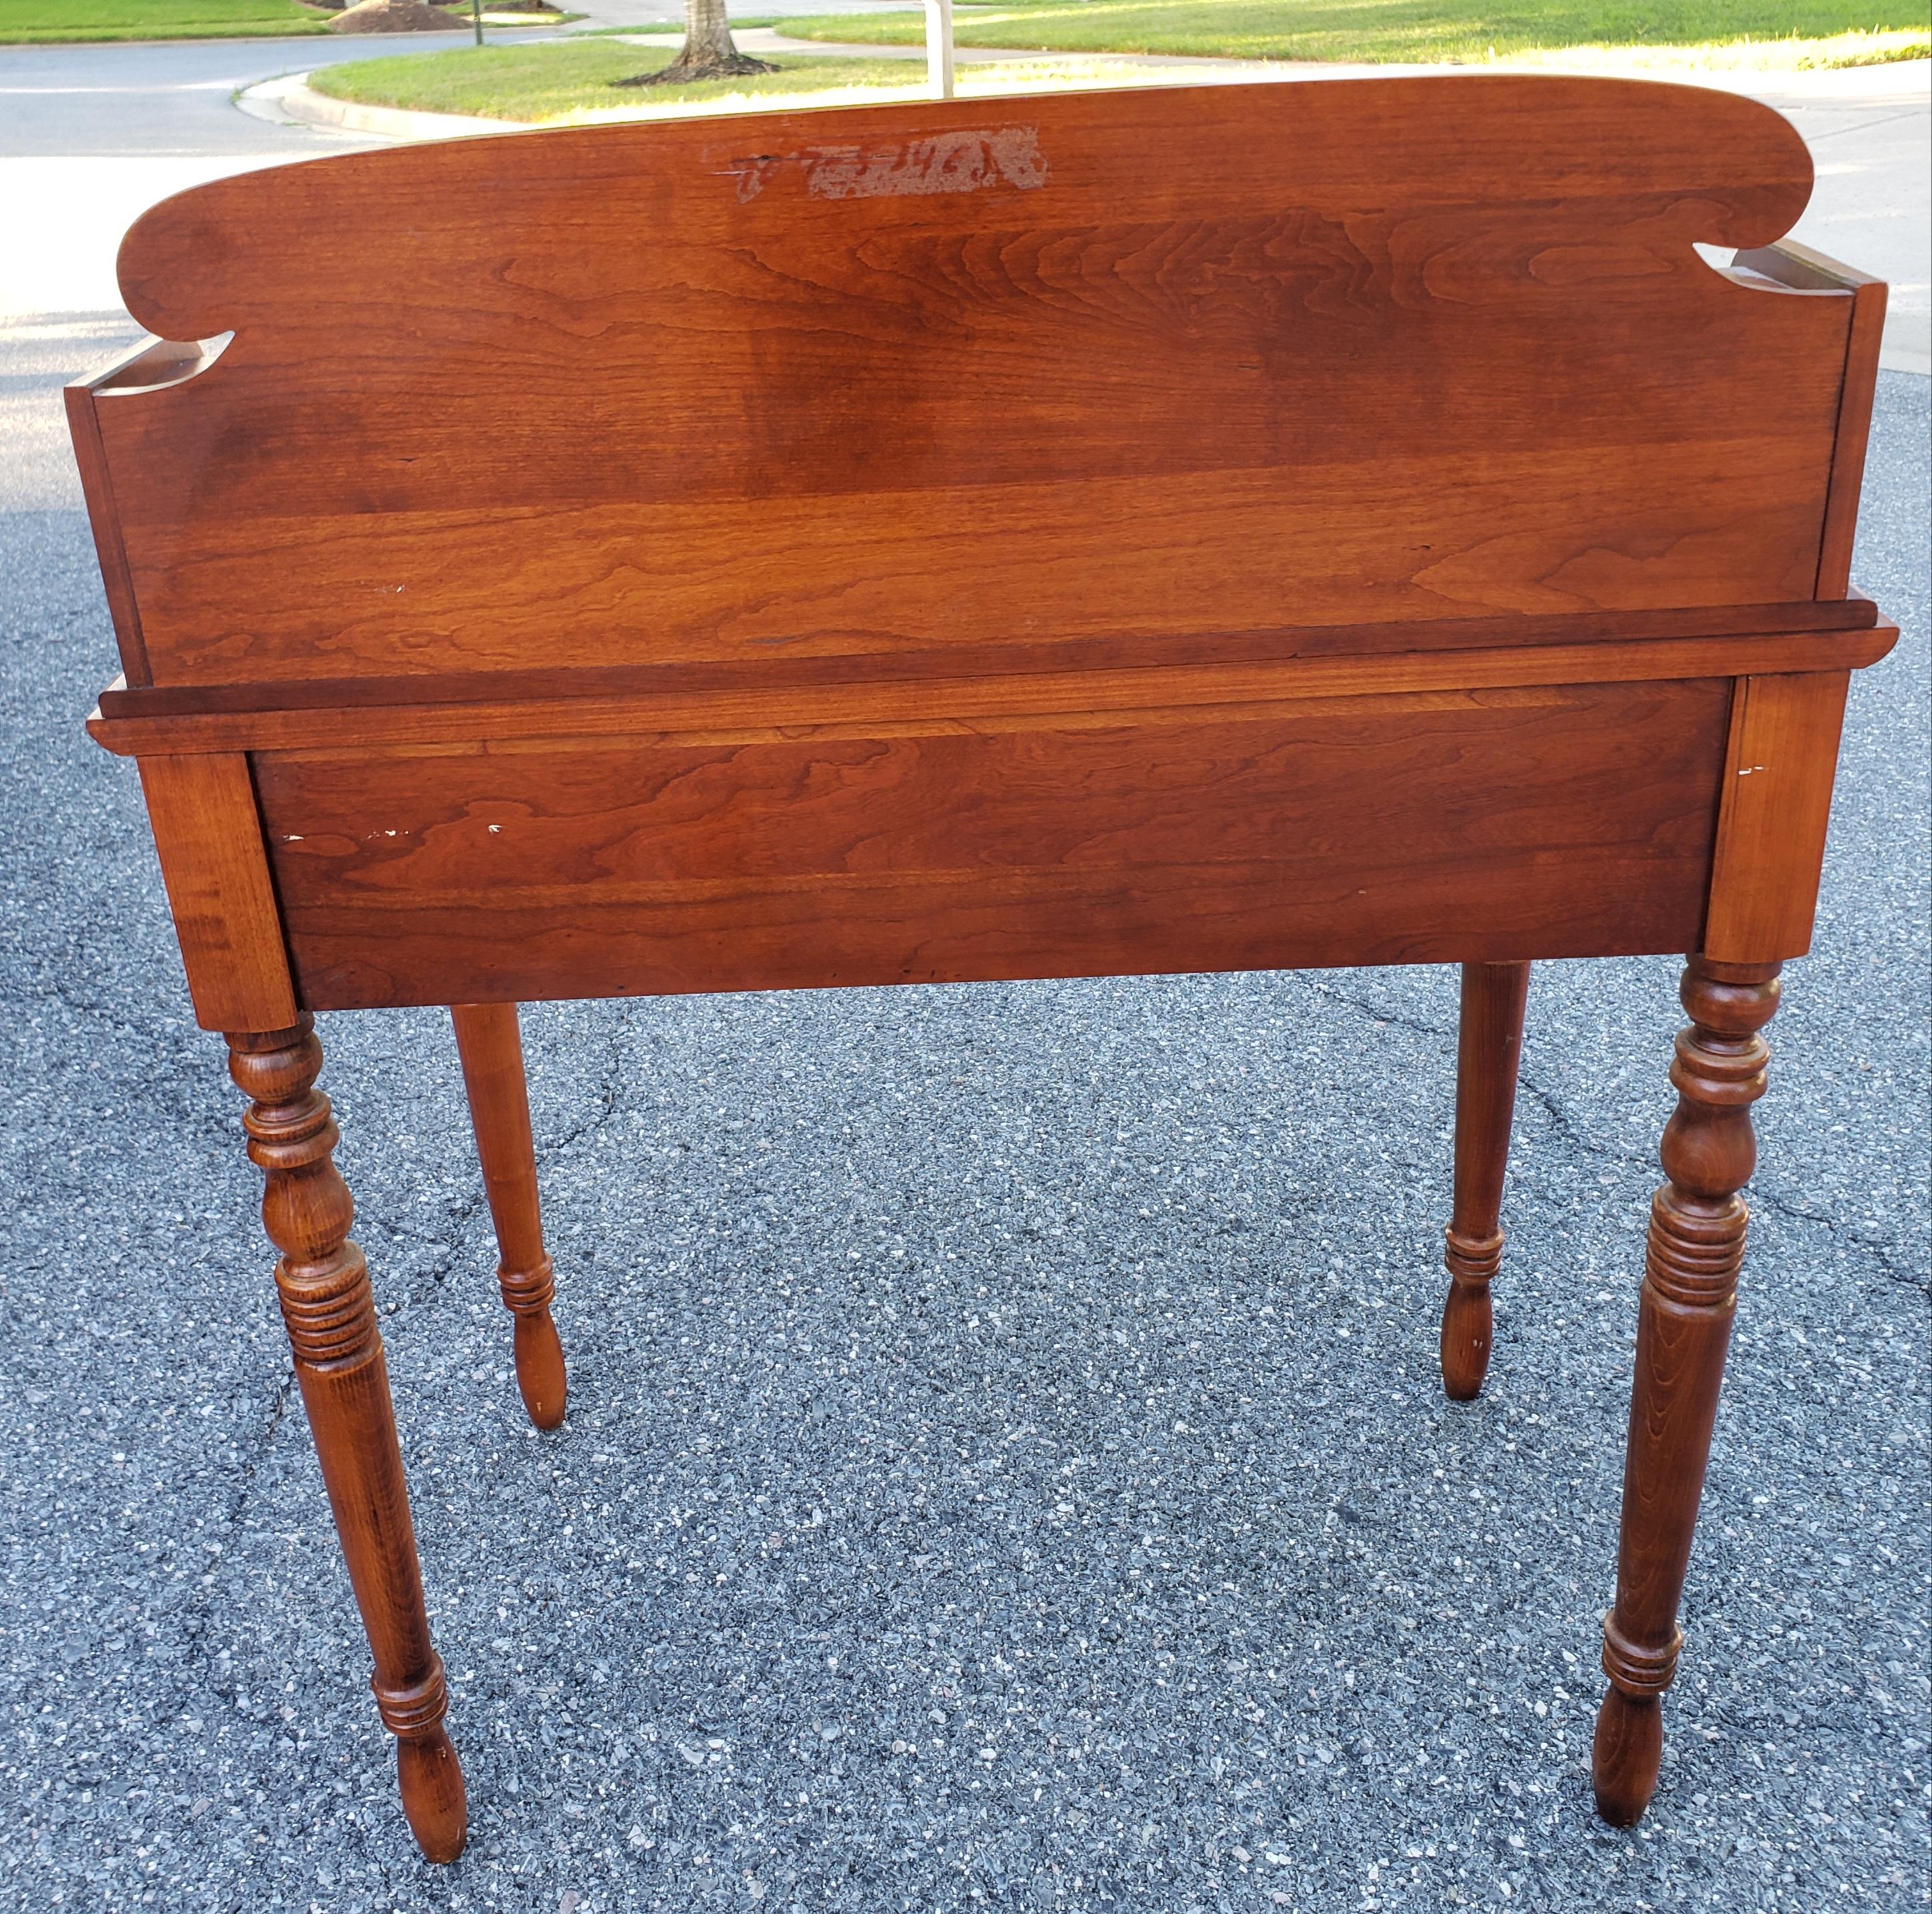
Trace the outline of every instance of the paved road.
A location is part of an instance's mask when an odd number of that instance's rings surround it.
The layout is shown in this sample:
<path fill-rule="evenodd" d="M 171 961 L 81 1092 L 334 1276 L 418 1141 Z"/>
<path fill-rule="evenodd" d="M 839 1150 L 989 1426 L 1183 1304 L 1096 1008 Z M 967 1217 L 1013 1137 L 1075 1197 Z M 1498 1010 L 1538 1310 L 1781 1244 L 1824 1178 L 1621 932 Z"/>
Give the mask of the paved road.
<path fill-rule="evenodd" d="M 262 79 L 318 64 L 317 41 L 0 48 L 0 325 L 26 315 L 122 310 L 112 265 L 120 236 L 143 209 L 166 194 L 236 171 L 376 142 L 316 130 L 272 128 L 234 109 L 230 96 Z M 324 57 L 358 58 L 395 54 L 394 43 L 364 39 L 320 44 Z M 462 44 L 440 34 L 422 38 L 437 45 Z"/>
<path fill-rule="evenodd" d="M 1900 652 L 1858 680 L 1815 956 L 1792 971 L 1768 1102 L 1757 1223 L 1687 1613 L 1672 1738 L 1651 1823 L 1634 1836 L 1589 1815 L 1585 1762 L 1610 1576 L 1640 1232 L 1675 1016 L 1669 962 L 1550 964 L 1539 975 L 1492 1388 L 1453 1411 L 1439 1397 L 1432 1350 L 1447 1173 L 1452 986 L 1433 971 L 1190 979 L 544 1009 L 531 1019 L 537 1124 L 573 1366 L 570 1424 L 539 1439 L 524 1426 L 446 1028 L 438 1016 L 326 1020 L 336 1094 L 394 1370 L 436 1628 L 454 1677 L 477 1837 L 460 1867 L 417 1863 L 394 1810 L 382 1738 L 254 1226 L 253 1173 L 216 1046 L 191 1028 L 129 767 L 94 750 L 79 729 L 112 644 L 56 424 L 58 382 L 126 329 L 97 296 L 0 337 L 0 1908 L 1298 1910 L 1920 1906 L 1928 1865 L 1928 512 L 1926 381 L 1883 381 L 1858 574 L 1907 628 Z M 93 130 L 64 148 L 126 167 L 75 219 L 168 166 L 244 163 L 330 143 L 226 118 L 222 86 L 271 68 L 261 46 L 4 56 L 0 81 L 157 69 L 178 89 L 72 97 Z M 21 164 L 62 156 L 43 105 L 5 119 Z"/>

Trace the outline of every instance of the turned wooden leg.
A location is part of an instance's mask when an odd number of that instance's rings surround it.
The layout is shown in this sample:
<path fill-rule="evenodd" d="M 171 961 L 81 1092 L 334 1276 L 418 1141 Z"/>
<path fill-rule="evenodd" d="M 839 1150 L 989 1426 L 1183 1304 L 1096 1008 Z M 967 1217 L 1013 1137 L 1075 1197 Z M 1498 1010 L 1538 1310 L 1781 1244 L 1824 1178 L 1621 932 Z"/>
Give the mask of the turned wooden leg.
<path fill-rule="evenodd" d="M 1504 1240 L 1500 1213 L 1518 1076 L 1530 965 L 1526 963 L 1471 963 L 1462 965 L 1452 1216 L 1446 1234 L 1445 1262 L 1451 1277 L 1441 1330 L 1441 1360 L 1445 1392 L 1456 1401 L 1472 1400 L 1480 1391 L 1492 1346 L 1491 1282 L 1499 1266 Z"/>
<path fill-rule="evenodd" d="M 550 1312 L 554 1288 L 553 1264 L 544 1247 L 534 1153 L 517 1007 L 514 1004 L 452 1006 L 452 1011 L 478 1150 L 500 1250 L 499 1280 L 504 1303 L 514 1315 L 514 1353 L 519 1388 L 531 1420 L 539 1429 L 555 1429 L 565 1418 L 567 1388 L 563 1352 Z"/>
<path fill-rule="evenodd" d="M 253 1100 L 244 1120 L 251 1159 L 267 1174 L 262 1213 L 268 1234 L 282 1253 L 275 1275 L 298 1378 L 351 1581 L 375 1660 L 374 1687 L 382 1720 L 398 1742 L 399 1783 L 404 1811 L 422 1851 L 433 1862 L 453 1861 L 465 1844 L 466 1798 L 460 1768 L 442 1724 L 447 1700 L 443 1667 L 431 1643 L 386 1365 L 365 1260 L 347 1234 L 354 1216 L 351 1196 L 332 1160 L 338 1132 L 327 1099 L 313 1088 L 322 1057 L 310 1017 L 292 1028 L 270 1033 L 229 1034 L 231 1075 Z"/>
<path fill-rule="evenodd" d="M 1676 1617 L 1708 1454 L 1744 1243 L 1748 1213 L 1738 1192 L 1749 1180 L 1756 1156 L 1750 1106 L 1764 1092 L 1768 1048 L 1759 1033 L 1778 1006 L 1778 965 L 1726 965 L 1694 957 L 1683 974 L 1680 995 L 1692 1022 L 1678 1036 L 1671 1077 L 1679 1100 L 1664 1132 L 1660 1154 L 1666 1180 L 1653 1201 L 1640 1306 L 1624 1478 L 1616 1604 L 1605 1624 L 1603 1664 L 1611 1684 L 1599 1712 L 1592 1770 L 1598 1813 L 1614 1825 L 1630 1826 L 1641 1818 L 1656 1785 L 1663 1742 L 1660 1698 L 1674 1676 L 1682 1640 Z"/>

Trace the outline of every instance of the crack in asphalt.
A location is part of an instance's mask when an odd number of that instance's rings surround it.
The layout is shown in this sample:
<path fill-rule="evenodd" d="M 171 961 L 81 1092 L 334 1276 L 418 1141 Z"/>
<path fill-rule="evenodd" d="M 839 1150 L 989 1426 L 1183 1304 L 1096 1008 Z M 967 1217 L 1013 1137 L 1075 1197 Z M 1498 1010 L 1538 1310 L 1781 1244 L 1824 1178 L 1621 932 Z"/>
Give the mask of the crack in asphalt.
<path fill-rule="evenodd" d="M 1932 1268 L 1910 1264 L 1902 1249 L 1857 1233 L 1852 1226 L 1833 1216 L 1804 1208 L 1754 1179 L 1744 1190 L 1748 1208 L 1768 1209 L 1790 1220 L 1811 1224 L 1862 1252 L 1877 1265 L 1880 1281 L 1932 1297 Z M 1661 1173 L 1654 1155 L 1637 1154 L 1595 1142 L 1569 1114 L 1556 1096 L 1538 1082 L 1526 1062 L 1519 1070 L 1519 1097 L 1525 1092 L 1540 1106 L 1566 1142 L 1591 1157 L 1620 1163 L 1656 1178 Z M 1304 987 L 1376 1023 L 1453 1042 L 1456 1030 L 1391 1012 L 1306 974 L 1294 974 Z"/>

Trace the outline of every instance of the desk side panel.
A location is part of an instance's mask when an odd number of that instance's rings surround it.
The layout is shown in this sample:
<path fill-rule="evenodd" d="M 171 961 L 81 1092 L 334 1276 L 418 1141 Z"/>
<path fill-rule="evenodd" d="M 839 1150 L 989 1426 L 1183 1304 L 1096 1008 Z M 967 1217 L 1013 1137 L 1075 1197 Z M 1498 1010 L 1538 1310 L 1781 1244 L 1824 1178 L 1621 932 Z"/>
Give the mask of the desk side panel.
<path fill-rule="evenodd" d="M 152 681 L 141 633 L 138 609 L 96 410 L 96 394 L 86 382 L 70 382 L 63 390 L 66 416 L 104 592 L 125 679 L 130 685 L 146 686 Z"/>
<path fill-rule="evenodd" d="M 257 755 L 255 768 L 289 943 L 303 1000 L 312 1008 L 1684 950 L 1696 944 L 1702 922 L 1729 723 L 1731 680 L 1698 680 L 1313 701 L 1288 716 L 1163 710 L 1073 726 L 1060 721 L 883 728 L 877 736 L 622 737 Z"/>

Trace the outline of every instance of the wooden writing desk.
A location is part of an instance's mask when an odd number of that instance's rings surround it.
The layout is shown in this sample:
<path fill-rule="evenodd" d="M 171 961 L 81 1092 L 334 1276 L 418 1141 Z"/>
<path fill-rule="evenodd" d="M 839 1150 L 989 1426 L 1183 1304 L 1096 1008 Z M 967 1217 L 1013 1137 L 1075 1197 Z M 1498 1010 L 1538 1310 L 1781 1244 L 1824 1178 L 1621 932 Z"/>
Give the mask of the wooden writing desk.
<path fill-rule="evenodd" d="M 1124 92 L 571 130 L 358 154 L 232 178 L 171 199 L 134 228 L 120 259 L 127 303 L 157 338 L 68 396 L 124 674 L 91 722 L 101 743 L 137 759 L 199 1021 L 228 1036 L 300 1379 L 420 1844 L 436 1858 L 460 1849 L 465 1803 L 427 1621 L 374 1303 L 333 1146 L 310 1013 L 344 1006 L 453 1004 L 530 1412 L 550 1427 L 565 1408 L 514 1006 L 532 998 L 1427 961 L 1465 967 L 1444 1382 L 1462 1400 L 1481 1386 L 1528 964 L 1542 957 L 1691 952 L 1643 1286 L 1618 1567 L 1594 1765 L 1601 1812 L 1634 1822 L 1654 1787 L 1682 1588 L 1729 1334 L 1778 968 L 1808 946 L 1847 678 L 1894 640 L 1847 580 L 1884 289 L 1789 245 L 1812 175 L 1798 136 L 1768 109 L 1719 93 L 1605 80 L 1497 76 Z"/>

